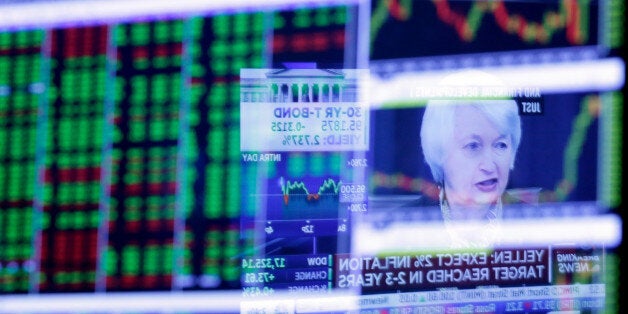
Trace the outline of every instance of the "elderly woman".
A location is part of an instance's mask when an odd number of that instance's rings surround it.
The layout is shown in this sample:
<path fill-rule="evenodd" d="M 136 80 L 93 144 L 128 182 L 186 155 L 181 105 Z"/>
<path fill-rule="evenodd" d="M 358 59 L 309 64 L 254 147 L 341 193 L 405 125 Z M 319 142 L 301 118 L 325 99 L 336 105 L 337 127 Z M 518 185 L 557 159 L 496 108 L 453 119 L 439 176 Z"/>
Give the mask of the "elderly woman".
<path fill-rule="evenodd" d="M 421 125 L 421 140 L 424 157 L 439 188 L 439 204 L 447 230 L 457 246 L 487 246 L 498 240 L 499 234 L 499 224 L 502 214 L 502 200 L 509 178 L 509 171 L 513 169 L 517 150 L 521 137 L 521 124 L 517 105 L 514 100 L 479 99 L 455 99 L 453 100 L 432 100 L 428 102 Z"/>

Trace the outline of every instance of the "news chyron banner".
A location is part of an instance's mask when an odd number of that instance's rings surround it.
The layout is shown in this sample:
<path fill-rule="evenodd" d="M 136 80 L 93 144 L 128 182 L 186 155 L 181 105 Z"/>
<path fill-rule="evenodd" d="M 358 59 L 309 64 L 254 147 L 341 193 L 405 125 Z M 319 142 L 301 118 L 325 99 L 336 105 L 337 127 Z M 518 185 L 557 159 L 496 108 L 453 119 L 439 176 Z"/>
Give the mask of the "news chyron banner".
<path fill-rule="evenodd" d="M 328 292 L 334 288 L 334 256 L 339 253 L 350 254 L 351 217 L 368 212 L 366 169 L 369 144 L 369 110 L 367 96 L 368 71 L 353 69 L 321 69 L 310 63 L 289 64 L 285 69 L 242 69 L 240 73 L 240 140 L 242 203 L 241 236 L 254 250 L 244 253 L 241 260 L 243 297 L 273 296 L 276 291 L 289 292 Z"/>
<path fill-rule="evenodd" d="M 348 288 L 361 288 L 362 296 L 353 300 L 355 309 L 381 309 L 406 308 L 423 313 L 544 313 L 556 311 L 568 311 L 603 312 L 607 307 L 607 287 L 604 274 L 607 270 L 604 249 L 600 247 L 579 247 L 559 245 L 520 248 L 427 250 L 411 254 L 388 254 L 357 256 L 336 255 L 336 285 L 339 289 Z"/>

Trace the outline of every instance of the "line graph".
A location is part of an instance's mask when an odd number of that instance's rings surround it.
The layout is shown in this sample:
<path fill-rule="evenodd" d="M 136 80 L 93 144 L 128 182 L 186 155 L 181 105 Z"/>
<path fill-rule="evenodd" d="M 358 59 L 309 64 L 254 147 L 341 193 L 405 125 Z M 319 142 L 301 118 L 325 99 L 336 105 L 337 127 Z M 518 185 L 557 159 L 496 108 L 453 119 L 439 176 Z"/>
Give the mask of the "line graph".
<path fill-rule="evenodd" d="M 573 129 L 566 146 L 563 161 L 563 178 L 557 185 L 554 191 L 541 194 L 541 200 L 550 201 L 562 201 L 566 199 L 578 183 L 578 162 L 583 151 L 583 144 L 591 124 L 599 115 L 601 105 L 601 101 L 598 95 L 588 95 L 582 99 L 579 113 L 574 120 L 573 125 Z"/>
<path fill-rule="evenodd" d="M 280 177 L 280 183 L 283 196 L 283 200 L 286 206 L 289 204 L 289 200 L 291 195 L 296 195 L 305 196 L 307 201 L 316 201 L 320 199 L 322 195 L 327 195 L 338 196 L 339 187 L 341 182 L 336 183 L 335 180 L 330 178 L 323 181 L 316 193 L 310 193 L 307 188 L 305 182 L 301 181 L 294 181 L 296 182 L 287 181 L 282 177 Z"/>
<path fill-rule="evenodd" d="M 270 209 L 272 218 L 279 219 L 317 219 L 338 218 L 339 200 L 339 188 L 342 183 L 334 178 L 313 178 L 309 177 L 296 180 L 287 180 L 283 177 L 279 177 L 278 183 L 281 190 L 281 203 L 273 202 L 270 198 L 271 204 Z"/>
<path fill-rule="evenodd" d="M 349 166 L 345 167 L 350 154 L 343 152 L 293 152 L 283 155 L 281 161 L 264 164 L 243 162 L 243 181 L 257 183 L 243 192 L 243 208 L 250 219 L 265 220 L 297 220 L 320 219 L 335 219 L 347 217 L 347 205 L 342 203 L 342 191 L 352 189 L 346 185 L 354 176 L 356 169 Z"/>
<path fill-rule="evenodd" d="M 479 27 L 485 14 L 492 14 L 497 24 L 503 32 L 516 35 L 522 40 L 528 42 L 547 43 L 558 30 L 565 29 L 567 38 L 570 43 L 576 45 L 585 43 L 588 36 L 588 28 L 587 21 L 589 1 L 565 0 L 560 1 L 560 8 L 558 12 L 545 11 L 542 22 L 530 21 L 521 15 L 517 14 L 510 14 L 503 0 L 493 1 L 478 1 L 474 3 L 466 16 L 452 10 L 448 0 L 432 0 L 436 7 L 437 14 L 440 20 L 455 28 L 456 31 L 461 39 L 468 42 L 474 40 L 477 35 Z"/>
<path fill-rule="evenodd" d="M 597 0 L 520 1 L 497 0 L 493 1 L 477 0 L 463 1 L 441 0 L 421 1 L 399 0 L 381 0 L 373 5 L 371 18 L 370 41 L 370 51 L 374 59 L 404 58 L 433 55 L 468 53 L 510 50 L 522 50 L 534 48 L 551 48 L 579 46 L 597 44 L 597 16 L 600 9 Z M 385 51 L 394 46 L 403 51 Z"/>
<path fill-rule="evenodd" d="M 396 0 L 381 0 L 373 13 L 371 19 L 371 28 L 370 33 L 371 49 L 372 51 L 373 42 L 379 33 L 383 24 L 390 15 L 395 19 L 401 21 L 405 21 L 410 16 L 412 8 L 411 0 L 407 0 L 403 2 L 403 5 Z"/>

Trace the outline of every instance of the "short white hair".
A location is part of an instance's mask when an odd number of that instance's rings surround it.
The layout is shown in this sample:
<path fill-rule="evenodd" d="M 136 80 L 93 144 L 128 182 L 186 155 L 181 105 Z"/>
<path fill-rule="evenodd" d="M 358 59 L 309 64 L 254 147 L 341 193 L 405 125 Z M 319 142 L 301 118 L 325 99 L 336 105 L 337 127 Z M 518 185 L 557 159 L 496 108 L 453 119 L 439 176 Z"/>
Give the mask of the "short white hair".
<path fill-rule="evenodd" d="M 511 99 L 471 99 L 455 99 L 429 100 L 426 106 L 421 125 L 420 135 L 422 148 L 425 161 L 430 168 L 433 178 L 438 185 L 444 186 L 444 175 L 443 164 L 445 156 L 445 147 L 453 138 L 455 110 L 458 106 L 471 106 L 479 111 L 492 123 L 497 127 L 499 133 L 509 137 L 512 144 L 511 169 L 514 168 L 515 157 L 521 138 L 521 123 L 517 103 Z M 441 82 L 458 86 L 469 86 L 469 83 L 478 83 L 478 78 L 485 81 L 479 85 L 503 85 L 497 80 L 491 76 L 479 71 L 470 72 L 468 71 L 450 76 Z"/>

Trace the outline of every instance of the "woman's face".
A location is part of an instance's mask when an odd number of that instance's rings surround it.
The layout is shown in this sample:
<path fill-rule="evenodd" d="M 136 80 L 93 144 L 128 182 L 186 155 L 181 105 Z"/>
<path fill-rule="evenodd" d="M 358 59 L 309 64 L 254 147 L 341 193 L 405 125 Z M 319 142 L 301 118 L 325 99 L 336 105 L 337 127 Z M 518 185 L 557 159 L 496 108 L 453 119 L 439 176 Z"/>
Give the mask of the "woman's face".
<path fill-rule="evenodd" d="M 505 190 L 509 176 L 509 169 L 512 162 L 512 145 L 510 136 L 501 133 L 497 128 L 480 110 L 470 106 L 460 106 L 455 109 L 454 120 L 453 138 L 445 147 L 445 159 L 443 165 L 446 197 L 450 205 L 465 206 L 478 206 L 491 204 L 495 202 Z"/>

